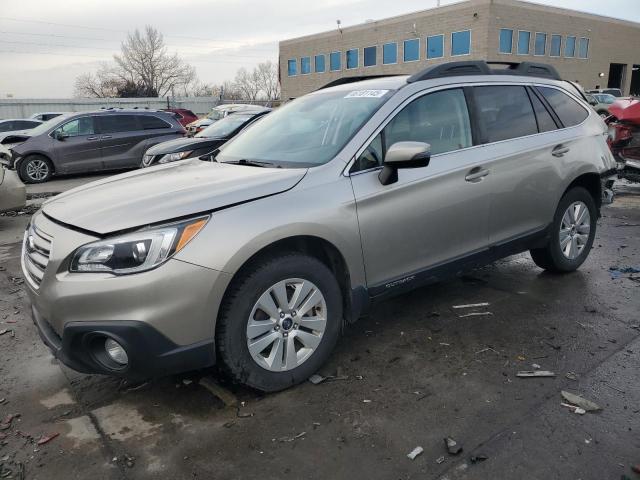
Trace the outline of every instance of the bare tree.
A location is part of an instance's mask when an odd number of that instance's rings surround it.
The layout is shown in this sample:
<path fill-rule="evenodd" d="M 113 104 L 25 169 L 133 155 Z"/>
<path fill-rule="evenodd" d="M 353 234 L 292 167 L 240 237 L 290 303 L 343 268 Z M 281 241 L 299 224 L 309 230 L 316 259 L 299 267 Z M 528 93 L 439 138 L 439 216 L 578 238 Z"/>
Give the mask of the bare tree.
<path fill-rule="evenodd" d="M 275 100 L 280 98 L 280 91 L 278 67 L 275 63 L 268 61 L 258 64 L 254 71 L 256 76 L 257 83 L 261 91 L 266 100 Z"/>
<path fill-rule="evenodd" d="M 237 89 L 242 95 L 245 100 L 253 101 L 257 99 L 261 91 L 256 70 L 250 72 L 244 68 L 240 68 L 237 72 L 234 81 L 234 83 Z"/>
<path fill-rule="evenodd" d="M 235 83 L 231 81 L 225 81 L 221 86 L 221 93 L 222 99 L 227 100 L 232 100 L 236 101 L 245 99 L 243 93 Z"/>
<path fill-rule="evenodd" d="M 77 97 L 95 97 L 100 98 L 117 97 L 119 89 L 122 87 L 123 83 L 120 79 L 107 64 L 102 64 L 95 74 L 88 73 L 78 76 L 75 81 L 74 95 Z"/>
<path fill-rule="evenodd" d="M 151 26 L 146 26 L 143 34 L 137 28 L 134 33 L 129 33 L 121 48 L 121 54 L 113 56 L 123 79 L 132 80 L 142 86 L 149 96 L 164 96 L 169 93 L 175 88 L 193 81 L 195 77 L 195 71 L 193 67 L 183 62 L 176 53 L 169 54 L 161 33 Z"/>

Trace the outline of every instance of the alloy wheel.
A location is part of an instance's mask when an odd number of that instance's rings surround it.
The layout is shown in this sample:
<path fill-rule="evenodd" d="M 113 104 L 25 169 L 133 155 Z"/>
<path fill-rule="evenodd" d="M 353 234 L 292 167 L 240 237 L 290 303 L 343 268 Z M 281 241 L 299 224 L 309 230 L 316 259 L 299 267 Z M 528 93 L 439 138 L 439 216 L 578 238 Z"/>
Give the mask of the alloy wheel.
<path fill-rule="evenodd" d="M 29 161 L 26 167 L 26 172 L 28 176 L 31 180 L 37 181 L 41 181 L 47 178 L 49 174 L 49 167 L 47 163 L 42 160 L 37 159 Z"/>
<path fill-rule="evenodd" d="M 327 307 L 324 295 L 317 286 L 308 280 L 297 278 L 290 278 L 274 284 L 261 295 L 252 309 L 246 328 L 247 345 L 250 355 L 257 364 L 270 371 L 279 372 L 292 370 L 307 360 L 320 345 L 326 326 Z"/>
<path fill-rule="evenodd" d="M 569 205 L 562 218 L 559 234 L 560 249 L 565 257 L 571 260 L 576 259 L 583 251 L 588 242 L 591 229 L 590 222 L 591 220 L 589 210 L 585 203 L 577 201 Z"/>

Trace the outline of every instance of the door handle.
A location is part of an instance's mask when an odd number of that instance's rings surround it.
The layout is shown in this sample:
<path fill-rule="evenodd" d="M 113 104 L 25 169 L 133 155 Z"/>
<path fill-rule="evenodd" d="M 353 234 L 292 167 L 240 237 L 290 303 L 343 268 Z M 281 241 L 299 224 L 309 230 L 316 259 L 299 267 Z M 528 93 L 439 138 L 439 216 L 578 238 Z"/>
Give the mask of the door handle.
<path fill-rule="evenodd" d="M 570 151 L 570 148 L 563 145 L 557 145 L 552 151 L 552 155 L 556 157 L 562 157 L 562 156 Z"/>
<path fill-rule="evenodd" d="M 97 136 L 89 136 L 91 137 L 87 137 L 86 140 L 89 141 L 97 140 L 100 138 Z"/>
<path fill-rule="evenodd" d="M 105 135 L 101 137 L 102 140 L 109 139 L 113 138 L 112 137 L 111 135 Z"/>
<path fill-rule="evenodd" d="M 481 167 L 475 167 L 469 171 L 469 172 L 465 177 L 466 182 L 477 182 L 481 180 L 488 175 L 489 175 L 490 171 Z"/>

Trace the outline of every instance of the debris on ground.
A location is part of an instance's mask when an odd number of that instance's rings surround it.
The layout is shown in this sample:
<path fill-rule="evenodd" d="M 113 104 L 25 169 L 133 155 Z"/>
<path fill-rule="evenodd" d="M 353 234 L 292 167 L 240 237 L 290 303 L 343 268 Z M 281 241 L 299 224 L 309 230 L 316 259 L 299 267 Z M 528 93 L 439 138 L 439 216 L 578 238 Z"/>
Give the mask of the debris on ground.
<path fill-rule="evenodd" d="M 442 456 L 438 458 L 437 457 L 436 462 L 437 464 L 441 464 L 444 463 L 445 459 L 445 456 Z"/>
<path fill-rule="evenodd" d="M 52 434 L 44 436 L 43 436 L 35 442 L 38 446 L 43 445 L 48 443 L 60 435 L 57 432 Z"/>
<path fill-rule="evenodd" d="M 527 358 L 523 355 L 519 355 L 515 358 L 517 358 L 517 360 L 521 361 L 525 361 L 526 359 Z"/>
<path fill-rule="evenodd" d="M 318 374 L 314 374 L 308 379 L 312 384 L 316 385 L 321 383 L 325 381 L 326 379 L 327 378 L 323 376 Z"/>
<path fill-rule="evenodd" d="M 572 410 L 573 412 L 574 413 L 582 415 L 586 413 L 586 412 L 587 411 L 582 408 L 567 403 L 561 402 L 561 406 L 567 407 L 568 408 Z"/>
<path fill-rule="evenodd" d="M 496 350 L 491 347 L 487 347 L 477 352 L 475 352 L 476 355 L 482 353 L 486 352 L 487 351 L 491 351 L 497 354 L 498 355 L 500 355 L 500 353 Z"/>
<path fill-rule="evenodd" d="M 554 372 L 542 370 L 535 370 L 531 371 L 521 371 L 517 372 L 516 376 L 521 378 L 542 377 L 554 377 L 556 376 Z"/>
<path fill-rule="evenodd" d="M 462 318 L 476 316 L 490 316 L 494 314 L 491 312 L 472 312 L 463 315 L 459 315 L 458 318 Z"/>
<path fill-rule="evenodd" d="M 123 453 L 124 464 L 129 468 L 133 468 L 135 464 L 135 457 L 129 455 L 125 453 L 124 455 Z"/>
<path fill-rule="evenodd" d="M 542 367 L 538 364 L 534 363 L 531 365 L 534 370 L 540 370 L 541 368 Z"/>
<path fill-rule="evenodd" d="M 20 414 L 9 414 L 4 417 L 4 418 L 0 423 L 0 431 L 2 430 L 6 430 L 10 428 L 13 420 L 20 417 Z"/>
<path fill-rule="evenodd" d="M 369 399 L 365 399 L 364 398 L 363 403 L 370 403 L 373 401 Z"/>
<path fill-rule="evenodd" d="M 5 403 L 6 402 L 6 398 L 0 398 L 0 405 Z"/>
<path fill-rule="evenodd" d="M 218 384 L 218 383 L 208 377 L 204 377 L 199 380 L 198 384 L 203 387 L 209 391 L 218 398 L 228 407 L 237 407 L 238 403 L 237 397 L 232 393 Z"/>
<path fill-rule="evenodd" d="M 469 304 L 459 305 L 455 305 L 451 308 L 458 309 L 471 308 L 475 308 L 488 306 L 491 305 L 487 302 L 481 302 L 483 303 Z"/>
<path fill-rule="evenodd" d="M 317 385 L 326 381 L 335 381 L 348 380 L 350 376 L 346 375 L 331 375 L 325 376 L 318 374 L 314 374 L 307 379 L 313 384 Z M 362 379 L 362 376 L 355 376 L 359 379 Z"/>
<path fill-rule="evenodd" d="M 596 411 L 601 410 L 601 407 L 595 403 L 589 400 L 583 398 L 575 394 L 565 391 L 561 391 L 562 397 L 569 403 L 580 407 L 586 411 Z"/>
<path fill-rule="evenodd" d="M 408 454 L 407 455 L 408 458 L 412 460 L 413 460 L 418 456 L 424 452 L 424 451 L 423 447 L 419 446 L 417 446 Z"/>
<path fill-rule="evenodd" d="M 304 437 L 306 434 L 306 432 L 302 432 L 294 436 L 288 437 L 281 437 L 277 439 L 277 441 L 282 443 L 287 442 L 292 442 L 296 440 L 297 439 Z M 274 441 L 275 439 L 271 440 Z"/>
<path fill-rule="evenodd" d="M 630 267 L 628 266 L 626 267 L 613 266 L 609 268 L 609 272 L 612 279 L 616 279 L 621 277 L 625 274 L 635 274 L 640 273 L 640 267 Z"/>
<path fill-rule="evenodd" d="M 567 372 L 565 376 L 568 379 L 575 381 L 577 381 L 577 377 L 578 377 L 576 373 L 574 372 Z"/>
<path fill-rule="evenodd" d="M 11 333 L 14 331 L 11 329 L 2 329 L 4 330 L 0 330 L 0 336 L 2 336 L 9 333 Z"/>
<path fill-rule="evenodd" d="M 445 437 L 447 438 L 444 438 L 445 445 L 449 454 L 456 455 L 458 455 L 463 450 L 462 446 L 457 443 L 457 441 L 450 437 Z"/>
<path fill-rule="evenodd" d="M 9 277 L 9 279 L 12 283 L 16 285 L 20 285 L 24 283 L 24 279 L 20 277 L 14 277 L 13 276 Z M 635 273 L 637 273 L 636 271 Z"/>
<path fill-rule="evenodd" d="M 470 462 L 473 464 L 480 462 L 482 462 L 488 459 L 488 456 L 487 456 L 483 454 L 478 454 L 470 457 Z"/>

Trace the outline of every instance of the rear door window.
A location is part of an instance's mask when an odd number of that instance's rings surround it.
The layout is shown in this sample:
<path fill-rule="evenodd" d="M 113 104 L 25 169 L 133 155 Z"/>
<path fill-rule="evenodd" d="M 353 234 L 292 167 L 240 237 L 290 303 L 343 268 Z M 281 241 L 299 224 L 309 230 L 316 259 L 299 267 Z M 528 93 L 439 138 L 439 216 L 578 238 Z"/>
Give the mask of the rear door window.
<path fill-rule="evenodd" d="M 530 90 L 530 98 L 535 112 L 538 125 L 539 132 L 545 132 L 555 130 L 558 128 L 553 118 L 549 112 L 540 99 L 536 96 L 534 92 Z"/>
<path fill-rule="evenodd" d="M 584 108 L 576 101 L 569 96 L 558 89 L 549 87 L 536 87 L 538 89 L 553 109 L 565 127 L 569 127 L 577 125 L 583 122 L 589 115 L 588 111 Z"/>
<path fill-rule="evenodd" d="M 474 87 L 475 100 L 484 141 L 489 143 L 526 136 L 538 133 L 538 128 L 533 108 L 525 88 L 520 86 L 499 85 L 501 86 L 486 86 Z"/>
<path fill-rule="evenodd" d="M 99 117 L 101 133 L 105 134 L 118 133 L 131 132 L 140 130 L 136 115 L 107 115 Z"/>
<path fill-rule="evenodd" d="M 25 120 L 18 120 L 14 122 L 14 129 L 17 130 L 30 129 L 40 125 L 40 122 L 37 122 Z"/>
<path fill-rule="evenodd" d="M 13 130 L 13 122 L 11 121 L 6 121 L 4 122 L 0 122 L 0 132 L 4 132 Z"/>
<path fill-rule="evenodd" d="M 142 127 L 144 130 L 155 129 L 167 128 L 171 128 L 171 125 L 159 118 L 155 116 L 151 115 L 144 115 L 140 117 L 142 122 Z M 182 119 L 182 115 L 178 114 Z"/>

